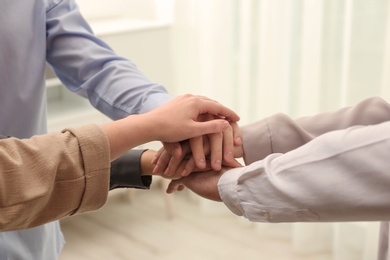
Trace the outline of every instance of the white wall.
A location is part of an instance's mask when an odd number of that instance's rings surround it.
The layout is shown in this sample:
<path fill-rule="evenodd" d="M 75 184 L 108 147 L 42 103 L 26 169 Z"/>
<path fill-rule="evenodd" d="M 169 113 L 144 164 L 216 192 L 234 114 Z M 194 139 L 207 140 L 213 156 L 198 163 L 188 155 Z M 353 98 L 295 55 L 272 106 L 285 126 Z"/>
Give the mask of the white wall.
<path fill-rule="evenodd" d="M 121 16 L 130 17 L 134 19 L 145 19 L 149 20 L 156 19 L 157 15 L 156 4 L 155 0 L 94 0 L 78 0 L 77 2 L 83 14 L 86 18 L 90 20 L 100 18 L 109 18 Z"/>
<path fill-rule="evenodd" d="M 173 12 L 174 0 L 105 0 L 101 0 L 97 1 L 93 0 L 78 0 L 77 2 L 83 14 L 86 18 L 90 20 L 94 20 L 103 18 L 124 17 L 128 17 L 133 19 L 150 20 L 155 20 L 155 19 L 168 21 L 172 20 Z"/>

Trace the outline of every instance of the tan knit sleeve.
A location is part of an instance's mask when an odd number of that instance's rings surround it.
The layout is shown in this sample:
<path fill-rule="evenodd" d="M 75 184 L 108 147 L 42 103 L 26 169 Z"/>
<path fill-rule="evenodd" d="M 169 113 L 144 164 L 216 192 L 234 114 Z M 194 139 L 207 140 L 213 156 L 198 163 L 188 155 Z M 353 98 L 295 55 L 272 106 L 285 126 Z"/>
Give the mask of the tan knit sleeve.
<path fill-rule="evenodd" d="M 110 162 L 109 143 L 102 129 L 96 125 L 90 125 L 83 127 L 65 130 L 61 132 L 35 136 L 29 139 L 20 139 L 12 138 L 0 140 L 0 231 L 23 229 L 36 226 L 74 214 L 98 209 L 106 202 L 108 191 Z"/>

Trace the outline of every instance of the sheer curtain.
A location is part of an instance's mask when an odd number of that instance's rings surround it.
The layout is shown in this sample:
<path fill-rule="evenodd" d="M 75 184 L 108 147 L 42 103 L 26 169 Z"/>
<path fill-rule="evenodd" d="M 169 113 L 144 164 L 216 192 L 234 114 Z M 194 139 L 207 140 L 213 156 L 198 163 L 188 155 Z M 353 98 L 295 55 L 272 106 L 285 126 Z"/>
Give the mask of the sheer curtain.
<path fill-rule="evenodd" d="M 381 96 L 390 101 L 390 3 L 385 0 L 187 0 L 175 1 L 174 43 L 176 80 L 175 94 L 190 92 L 207 95 L 235 109 L 242 116 L 241 125 L 278 112 L 283 112 L 295 117 L 332 110 L 355 103 L 370 96 Z M 264 235 L 289 239 L 296 252 L 302 254 L 326 251 L 331 253 L 334 259 L 375 259 L 379 223 L 363 223 L 283 224 L 254 224 Z M 200 204 L 207 210 L 216 209 L 203 200 Z"/>

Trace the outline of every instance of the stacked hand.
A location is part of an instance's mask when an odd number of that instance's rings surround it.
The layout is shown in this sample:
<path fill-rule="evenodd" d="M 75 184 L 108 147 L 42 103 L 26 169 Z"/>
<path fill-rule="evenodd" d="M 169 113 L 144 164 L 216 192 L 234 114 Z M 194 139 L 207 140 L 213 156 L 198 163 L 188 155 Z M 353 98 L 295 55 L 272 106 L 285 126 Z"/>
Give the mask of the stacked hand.
<path fill-rule="evenodd" d="M 239 167 L 242 165 L 234 159 L 243 157 L 242 142 L 241 132 L 236 122 L 230 122 L 230 126 L 222 132 L 197 137 L 178 143 L 164 143 L 164 145 L 158 152 L 152 163 L 156 165 L 153 171 L 154 174 L 161 173 L 167 176 L 180 174 L 182 177 L 188 176 L 191 172 L 204 171 L 212 169 L 216 171 L 220 171 L 222 166 L 229 167 Z M 211 118 L 210 120 L 215 120 Z"/>
<path fill-rule="evenodd" d="M 157 174 L 167 178 L 173 179 L 168 188 L 167 192 L 171 193 L 177 190 L 181 190 L 186 186 L 201 196 L 210 199 L 220 201 L 217 188 L 219 177 L 229 168 L 242 166 L 235 159 L 243 156 L 241 131 L 236 122 L 240 119 L 237 114 L 213 100 L 205 97 L 189 95 L 185 95 L 176 98 L 172 101 L 146 114 L 131 120 L 133 128 L 140 122 L 138 132 L 149 140 L 160 140 L 164 145 L 152 161 L 154 165 L 153 174 Z"/>
<path fill-rule="evenodd" d="M 215 101 L 206 97 L 187 94 L 187 95 L 180 96 L 160 107 L 141 116 L 153 126 L 149 129 L 156 140 L 160 140 L 164 142 L 178 142 L 189 138 L 201 136 L 207 134 L 219 133 L 229 128 L 229 121 L 236 122 L 239 120 L 239 116 L 231 110 Z M 213 117 L 213 120 L 203 120 L 204 117 Z"/>
<path fill-rule="evenodd" d="M 156 165 L 153 172 L 156 173 L 162 172 L 167 176 L 169 176 L 180 171 L 183 177 L 194 171 L 203 170 L 203 171 L 211 169 L 218 171 L 221 169 L 222 165 L 230 167 L 239 167 L 240 165 L 234 158 L 242 157 L 239 151 L 241 149 L 242 141 L 241 132 L 236 122 L 230 122 L 230 126 L 222 132 L 215 133 L 193 138 L 180 143 L 164 143 L 164 147 L 160 149 L 152 163 Z M 216 119 L 208 115 L 201 117 L 203 121 L 211 121 Z"/>
<path fill-rule="evenodd" d="M 158 174 L 165 178 L 173 179 L 166 192 L 171 193 L 182 190 L 186 187 L 201 196 L 213 200 L 220 201 L 217 186 L 219 178 L 226 170 L 241 166 L 241 164 L 234 159 L 243 157 L 242 138 L 240 129 L 236 122 L 229 122 L 229 127 L 222 132 L 205 135 L 180 142 L 181 143 L 163 143 L 164 145 L 157 153 L 152 162 L 155 166 L 153 170 L 153 174 Z M 198 120 L 207 121 L 215 120 L 215 116 L 205 115 L 198 118 Z"/>

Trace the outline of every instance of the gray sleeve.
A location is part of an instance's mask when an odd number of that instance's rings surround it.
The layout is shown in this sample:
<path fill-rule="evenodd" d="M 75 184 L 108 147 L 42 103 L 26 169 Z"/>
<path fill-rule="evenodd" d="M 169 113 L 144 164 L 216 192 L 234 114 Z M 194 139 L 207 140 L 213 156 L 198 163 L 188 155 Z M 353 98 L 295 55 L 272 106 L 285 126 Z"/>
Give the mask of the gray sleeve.
<path fill-rule="evenodd" d="M 145 150 L 132 149 L 114 161 L 113 161 L 111 165 L 110 178 L 110 190 L 118 188 L 128 188 L 149 189 L 152 181 L 152 176 L 141 176 L 141 169 L 140 160 L 142 155 Z"/>

